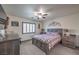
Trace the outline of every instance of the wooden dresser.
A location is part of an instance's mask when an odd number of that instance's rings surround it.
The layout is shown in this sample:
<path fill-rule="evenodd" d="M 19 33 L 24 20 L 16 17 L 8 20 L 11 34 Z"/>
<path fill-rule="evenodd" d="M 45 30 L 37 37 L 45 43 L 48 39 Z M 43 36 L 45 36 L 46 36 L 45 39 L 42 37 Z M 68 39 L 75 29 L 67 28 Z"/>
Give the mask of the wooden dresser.
<path fill-rule="evenodd" d="M 0 55 L 19 55 L 20 53 L 20 38 L 14 38 L 16 39 L 11 39 L 7 40 L 9 39 L 5 40 L 4 38 L 4 40 L 0 40 Z"/>
<path fill-rule="evenodd" d="M 65 34 L 62 40 L 62 43 L 63 45 L 68 47 L 75 48 L 75 45 L 76 35 L 71 35 L 67 36 Z"/>

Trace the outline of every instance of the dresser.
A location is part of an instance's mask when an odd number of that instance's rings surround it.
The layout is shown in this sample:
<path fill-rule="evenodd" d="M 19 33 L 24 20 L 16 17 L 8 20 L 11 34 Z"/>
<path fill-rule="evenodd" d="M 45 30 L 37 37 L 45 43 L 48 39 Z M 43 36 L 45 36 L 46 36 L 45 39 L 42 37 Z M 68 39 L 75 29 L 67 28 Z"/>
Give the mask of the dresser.
<path fill-rule="evenodd" d="M 71 35 L 68 36 L 64 35 L 62 40 L 62 44 L 67 47 L 75 48 L 76 35 L 69 34 Z"/>
<path fill-rule="evenodd" d="M 20 39 L 22 38 L 16 37 L 10 37 L 6 38 L 2 40 L 0 40 L 0 55 L 19 55 L 20 53 Z"/>

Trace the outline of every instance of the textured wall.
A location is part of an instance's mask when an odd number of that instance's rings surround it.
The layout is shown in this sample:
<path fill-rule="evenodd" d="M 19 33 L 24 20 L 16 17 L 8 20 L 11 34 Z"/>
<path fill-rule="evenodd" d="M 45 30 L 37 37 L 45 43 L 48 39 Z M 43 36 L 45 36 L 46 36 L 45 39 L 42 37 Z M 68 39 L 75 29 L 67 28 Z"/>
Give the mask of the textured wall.
<path fill-rule="evenodd" d="M 26 40 L 31 39 L 34 34 L 38 34 L 39 33 L 41 28 L 40 29 L 38 29 L 38 23 L 39 25 L 40 23 L 42 28 L 42 25 L 41 22 L 39 22 L 35 21 L 22 18 L 14 16 L 8 15 L 10 19 L 9 20 L 9 24 L 7 29 L 8 33 L 10 32 L 14 33 L 18 33 L 22 39 L 20 40 L 22 41 Z M 22 22 L 29 22 L 37 24 L 36 25 L 36 33 L 32 34 L 22 34 Z M 18 21 L 19 22 L 19 26 L 17 27 L 15 27 L 11 26 L 11 21 Z"/>

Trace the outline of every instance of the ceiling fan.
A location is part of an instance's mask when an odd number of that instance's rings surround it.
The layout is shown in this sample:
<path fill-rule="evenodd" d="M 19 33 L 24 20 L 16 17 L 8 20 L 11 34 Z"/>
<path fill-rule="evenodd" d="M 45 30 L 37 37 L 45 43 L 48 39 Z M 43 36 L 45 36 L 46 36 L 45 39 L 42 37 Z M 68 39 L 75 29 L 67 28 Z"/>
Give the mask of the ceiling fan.
<path fill-rule="evenodd" d="M 47 17 L 48 13 L 43 13 L 45 12 L 41 9 L 39 12 L 35 12 L 34 15 L 36 17 L 38 18 L 36 19 L 45 19 Z"/>

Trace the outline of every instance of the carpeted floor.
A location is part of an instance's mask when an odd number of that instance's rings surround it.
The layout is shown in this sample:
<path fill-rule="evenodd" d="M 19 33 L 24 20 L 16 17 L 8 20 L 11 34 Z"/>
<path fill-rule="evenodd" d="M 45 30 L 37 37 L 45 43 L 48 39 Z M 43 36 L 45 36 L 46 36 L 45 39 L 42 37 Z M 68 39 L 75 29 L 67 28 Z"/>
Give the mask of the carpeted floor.
<path fill-rule="evenodd" d="M 20 54 L 23 55 L 45 55 L 45 53 L 37 47 L 36 46 L 32 44 L 32 41 L 28 41 L 26 42 L 22 42 L 20 48 Z M 52 50 L 50 54 L 51 55 L 79 55 L 79 49 L 74 49 L 66 47 L 61 44 L 57 44 Z"/>

